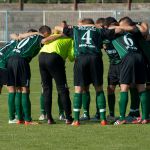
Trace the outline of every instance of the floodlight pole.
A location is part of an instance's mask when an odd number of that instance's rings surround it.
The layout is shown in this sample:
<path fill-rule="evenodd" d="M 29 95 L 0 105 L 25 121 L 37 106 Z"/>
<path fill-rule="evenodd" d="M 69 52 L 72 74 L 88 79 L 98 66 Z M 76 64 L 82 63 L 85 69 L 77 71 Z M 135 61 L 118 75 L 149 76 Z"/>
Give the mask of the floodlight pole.
<path fill-rule="evenodd" d="M 74 0 L 74 10 L 78 10 L 78 0 Z"/>
<path fill-rule="evenodd" d="M 132 0 L 128 0 L 128 10 L 132 10 L 131 9 Z"/>
<path fill-rule="evenodd" d="M 19 0 L 20 10 L 22 11 L 24 8 L 24 0 Z"/>

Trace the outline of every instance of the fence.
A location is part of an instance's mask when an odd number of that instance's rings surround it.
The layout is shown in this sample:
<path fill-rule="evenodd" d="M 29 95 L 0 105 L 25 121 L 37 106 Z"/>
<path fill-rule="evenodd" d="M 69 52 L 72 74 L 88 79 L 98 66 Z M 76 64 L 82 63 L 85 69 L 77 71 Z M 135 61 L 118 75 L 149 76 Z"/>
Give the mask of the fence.
<path fill-rule="evenodd" d="M 74 3 L 74 0 L 24 0 L 24 3 Z M 78 0 L 78 3 L 126 3 L 129 1 L 125 0 Z M 0 3 L 18 3 L 19 0 L 0 0 Z M 149 0 L 132 0 L 132 3 L 140 3 L 149 2 Z"/>
<path fill-rule="evenodd" d="M 114 17 L 118 20 L 123 17 L 125 16 L 129 16 L 130 17 L 135 21 L 145 21 L 149 23 L 150 23 L 150 11 L 120 11 L 116 10 L 118 11 L 0 11 L 0 42 L 5 42 L 9 40 L 9 34 L 14 33 L 26 32 L 28 29 L 32 28 L 37 29 L 42 25 L 47 25 L 51 27 L 52 28 L 56 25 L 61 24 L 59 23 L 63 20 L 66 20 L 68 24 L 75 25 L 77 24 L 77 20 L 81 18 L 86 18 L 84 17 L 92 18 L 95 20 L 98 18 L 102 17 L 106 17 L 110 16 Z"/>

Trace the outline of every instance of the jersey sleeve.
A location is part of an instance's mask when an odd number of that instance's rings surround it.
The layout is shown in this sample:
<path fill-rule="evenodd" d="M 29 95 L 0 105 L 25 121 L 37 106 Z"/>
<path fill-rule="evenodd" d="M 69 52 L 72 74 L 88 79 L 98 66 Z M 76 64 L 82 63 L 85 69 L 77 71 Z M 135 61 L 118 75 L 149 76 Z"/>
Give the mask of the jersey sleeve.
<path fill-rule="evenodd" d="M 70 28 L 66 27 L 63 29 L 63 33 L 67 36 L 72 38 L 73 36 L 73 28 L 71 26 Z"/>
<path fill-rule="evenodd" d="M 115 38 L 115 29 L 101 29 L 101 35 L 104 40 L 107 39 L 111 40 Z"/>
<path fill-rule="evenodd" d="M 72 39 L 68 53 L 68 59 L 72 62 L 73 62 L 75 58 L 74 53 L 74 45 L 73 47 L 74 43 Z"/>
<path fill-rule="evenodd" d="M 137 26 L 134 30 L 134 31 L 130 32 L 135 35 L 133 36 L 142 37 L 142 34 L 138 27 Z"/>

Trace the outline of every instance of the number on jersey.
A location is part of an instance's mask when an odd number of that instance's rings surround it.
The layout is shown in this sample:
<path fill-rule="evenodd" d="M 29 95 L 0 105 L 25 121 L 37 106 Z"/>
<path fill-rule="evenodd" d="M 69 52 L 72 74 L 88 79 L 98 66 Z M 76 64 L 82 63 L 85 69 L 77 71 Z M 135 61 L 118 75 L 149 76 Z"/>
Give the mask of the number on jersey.
<path fill-rule="evenodd" d="M 81 40 L 85 40 L 86 42 L 86 44 L 91 44 L 90 40 L 91 42 L 90 34 L 90 30 L 89 30 L 82 36 Z"/>

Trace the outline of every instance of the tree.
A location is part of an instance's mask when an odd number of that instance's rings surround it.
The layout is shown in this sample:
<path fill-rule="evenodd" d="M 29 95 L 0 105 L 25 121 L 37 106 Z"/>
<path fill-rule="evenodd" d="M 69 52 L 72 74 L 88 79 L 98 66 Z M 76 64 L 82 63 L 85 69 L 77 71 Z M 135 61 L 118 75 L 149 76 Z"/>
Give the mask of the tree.
<path fill-rule="evenodd" d="M 19 0 L 20 10 L 23 10 L 24 8 L 24 0 Z"/>

